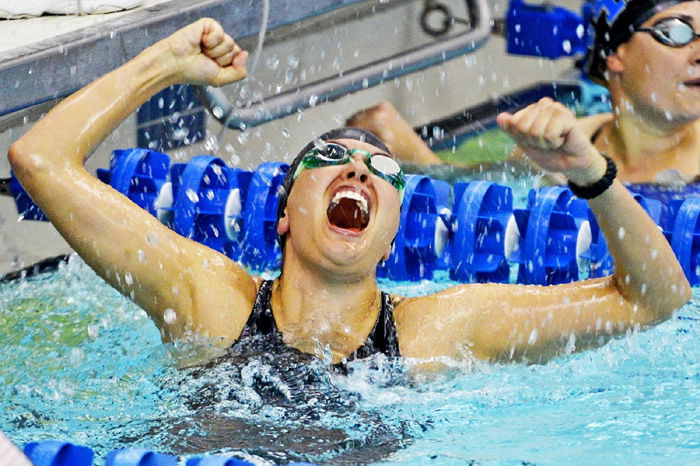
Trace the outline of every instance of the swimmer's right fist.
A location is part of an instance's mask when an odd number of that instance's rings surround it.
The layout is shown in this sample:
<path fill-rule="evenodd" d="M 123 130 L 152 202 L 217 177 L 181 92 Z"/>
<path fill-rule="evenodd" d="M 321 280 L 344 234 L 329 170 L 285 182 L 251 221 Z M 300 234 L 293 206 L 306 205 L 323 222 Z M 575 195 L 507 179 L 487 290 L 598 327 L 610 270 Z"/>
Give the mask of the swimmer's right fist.
<path fill-rule="evenodd" d="M 596 182 L 605 174 L 607 163 L 593 145 L 573 113 L 565 106 L 548 98 L 544 98 L 539 101 L 514 114 L 504 113 L 497 116 L 498 125 L 512 137 L 525 155 L 546 171 L 563 173 L 569 180 L 580 186 L 587 186 Z"/>
<path fill-rule="evenodd" d="M 225 33 L 221 25 L 211 18 L 203 18 L 179 30 L 158 44 L 167 47 L 167 51 L 172 59 L 176 82 L 218 86 L 232 83 L 243 79 L 247 76 L 246 63 L 248 53 L 240 48 L 229 35 Z"/>

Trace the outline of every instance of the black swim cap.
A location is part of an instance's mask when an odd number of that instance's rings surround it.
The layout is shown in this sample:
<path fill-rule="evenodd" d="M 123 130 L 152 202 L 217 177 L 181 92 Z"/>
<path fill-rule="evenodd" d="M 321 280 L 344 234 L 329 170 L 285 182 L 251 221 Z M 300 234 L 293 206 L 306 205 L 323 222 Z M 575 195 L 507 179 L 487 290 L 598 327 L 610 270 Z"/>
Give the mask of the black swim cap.
<path fill-rule="evenodd" d="M 389 154 L 391 153 L 385 143 L 374 134 L 365 130 L 353 127 L 341 127 L 326 132 L 315 138 L 305 146 L 297 155 L 292 162 L 284 180 L 280 188 L 277 216 L 278 221 L 284 214 L 289 194 L 291 191 L 294 180 L 294 175 L 304 155 L 321 141 L 325 141 L 341 139 L 350 139 L 368 143 L 377 147 Z M 284 237 L 278 235 L 278 241 L 283 251 L 284 249 Z"/>
<path fill-rule="evenodd" d="M 592 39 L 585 62 L 584 69 L 591 79 L 600 83 L 605 83 L 605 73 L 607 69 L 606 60 L 620 45 L 628 41 L 639 26 L 657 13 L 680 3 L 697 0 L 593 0 L 591 21 L 589 25 L 588 34 Z"/>

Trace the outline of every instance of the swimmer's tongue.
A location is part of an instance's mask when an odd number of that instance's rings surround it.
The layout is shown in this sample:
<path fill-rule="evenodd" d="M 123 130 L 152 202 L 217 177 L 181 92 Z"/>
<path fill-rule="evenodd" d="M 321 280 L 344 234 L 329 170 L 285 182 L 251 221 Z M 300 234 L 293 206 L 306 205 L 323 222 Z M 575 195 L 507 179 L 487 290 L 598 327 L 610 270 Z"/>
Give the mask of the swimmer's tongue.
<path fill-rule="evenodd" d="M 360 231 L 367 227 L 369 220 L 369 213 L 364 213 L 358 201 L 350 198 L 342 198 L 335 202 L 331 202 L 327 210 L 328 221 L 333 225 L 340 228 L 349 230 Z"/>

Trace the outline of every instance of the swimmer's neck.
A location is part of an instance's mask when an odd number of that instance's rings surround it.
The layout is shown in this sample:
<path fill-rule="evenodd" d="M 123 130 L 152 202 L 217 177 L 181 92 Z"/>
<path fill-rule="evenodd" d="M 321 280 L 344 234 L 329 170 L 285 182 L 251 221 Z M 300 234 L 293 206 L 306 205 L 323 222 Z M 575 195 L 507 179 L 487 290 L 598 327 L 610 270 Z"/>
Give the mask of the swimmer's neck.
<path fill-rule="evenodd" d="M 657 115 L 648 115 L 643 112 L 623 106 L 616 108 L 618 115 L 614 120 L 606 124 L 595 142 L 598 149 L 607 153 L 617 161 L 621 180 L 632 182 L 649 182 L 654 181 L 658 173 L 671 169 L 677 170 L 689 178 L 695 177 L 700 167 L 698 157 L 700 153 L 700 127 L 697 120 L 679 121 L 669 121 L 664 117 Z"/>
<path fill-rule="evenodd" d="M 376 284 L 375 273 L 370 273 L 363 277 L 353 276 L 344 281 L 338 280 L 338 276 L 321 273 L 302 267 L 285 264 L 283 274 L 274 283 L 272 295 L 272 308 L 275 321 L 286 343 L 302 351 L 324 357 L 330 351 L 334 363 L 346 357 L 363 344 L 376 323 L 381 305 L 380 292 Z"/>

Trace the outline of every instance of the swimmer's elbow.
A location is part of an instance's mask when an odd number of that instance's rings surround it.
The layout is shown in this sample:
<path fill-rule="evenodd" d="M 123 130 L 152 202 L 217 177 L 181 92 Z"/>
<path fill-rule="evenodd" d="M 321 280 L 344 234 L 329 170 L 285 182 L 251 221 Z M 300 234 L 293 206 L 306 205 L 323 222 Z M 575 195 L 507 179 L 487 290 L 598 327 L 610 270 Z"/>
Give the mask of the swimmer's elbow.
<path fill-rule="evenodd" d="M 667 312 L 670 316 L 677 310 L 688 303 L 692 297 L 692 289 L 687 279 L 683 276 L 679 283 L 673 286 L 675 292 L 669 293 L 668 299 L 670 303 L 667 303 Z"/>
<path fill-rule="evenodd" d="M 691 300 L 692 294 L 692 289 L 685 275 L 682 271 L 679 271 L 677 280 L 671 285 L 671 292 L 663 293 L 664 304 L 661 312 L 664 316 L 665 320 L 671 317 L 675 311 L 685 305 Z"/>
<path fill-rule="evenodd" d="M 671 285 L 671 291 L 661 294 L 654 300 L 647 299 L 632 308 L 637 310 L 642 306 L 645 312 L 642 312 L 640 318 L 635 320 L 644 327 L 650 327 L 661 323 L 671 318 L 676 311 L 688 303 L 692 296 L 692 290 L 687 280 L 684 278 Z"/>
<path fill-rule="evenodd" d="M 8 151 L 8 159 L 13 172 L 21 179 L 25 176 L 32 174 L 36 174 L 47 169 L 48 165 L 46 158 L 32 148 L 32 144 L 20 139 L 12 144 Z"/>

